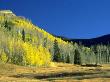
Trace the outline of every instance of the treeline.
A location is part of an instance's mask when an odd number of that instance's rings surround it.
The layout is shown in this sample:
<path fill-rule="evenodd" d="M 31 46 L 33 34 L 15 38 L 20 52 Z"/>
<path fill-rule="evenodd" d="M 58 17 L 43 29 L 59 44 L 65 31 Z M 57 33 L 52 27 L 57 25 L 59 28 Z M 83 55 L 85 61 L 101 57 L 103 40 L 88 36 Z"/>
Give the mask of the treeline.
<path fill-rule="evenodd" d="M 98 45 L 92 46 L 89 48 L 82 45 L 78 45 L 77 43 L 67 42 L 66 42 L 59 38 L 53 36 L 47 32 L 42 29 L 38 27 L 33 25 L 30 21 L 24 18 L 15 16 L 0 16 L 0 55 L 0 61 L 6 63 L 12 63 L 20 65 L 37 66 L 50 66 L 52 61 L 56 62 L 60 62 L 76 64 L 83 65 L 95 65 L 109 63 L 110 61 L 110 54 L 109 56 L 110 50 L 110 45 L 107 46 L 103 45 Z"/>
<path fill-rule="evenodd" d="M 110 63 L 110 44 L 106 45 L 101 44 L 97 45 L 94 45 L 89 48 L 82 45 L 79 45 L 75 43 L 73 44 L 74 48 L 73 47 L 72 52 L 68 52 L 70 54 L 63 55 L 65 54 L 60 54 L 60 52 L 58 51 L 60 51 L 57 45 L 59 44 L 56 44 L 56 40 L 55 42 L 56 46 L 55 46 L 54 50 L 57 52 L 54 54 L 58 56 L 55 56 L 54 60 L 60 62 L 60 61 L 68 63 L 76 64 L 83 65 L 97 65 L 106 64 Z M 68 49 L 66 50 L 68 51 Z"/>

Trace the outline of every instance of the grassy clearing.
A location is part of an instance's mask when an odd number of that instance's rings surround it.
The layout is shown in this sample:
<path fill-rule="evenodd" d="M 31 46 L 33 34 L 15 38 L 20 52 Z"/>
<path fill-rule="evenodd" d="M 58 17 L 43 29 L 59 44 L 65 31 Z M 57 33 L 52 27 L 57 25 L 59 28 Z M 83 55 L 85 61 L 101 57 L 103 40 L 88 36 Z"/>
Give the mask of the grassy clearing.
<path fill-rule="evenodd" d="M 11 64 L 6 64 L 0 63 L 0 82 L 31 82 L 29 81 L 34 82 L 42 82 L 42 81 L 46 82 L 51 81 L 60 82 L 64 81 L 63 82 L 91 82 L 109 82 L 110 78 L 110 65 L 107 64 L 102 66 L 103 67 L 84 67 L 77 65 L 67 64 L 59 63 L 55 63 L 55 66 L 53 67 L 46 67 L 48 68 L 42 67 L 38 67 L 40 68 L 34 67 L 29 67 L 19 66 Z"/>

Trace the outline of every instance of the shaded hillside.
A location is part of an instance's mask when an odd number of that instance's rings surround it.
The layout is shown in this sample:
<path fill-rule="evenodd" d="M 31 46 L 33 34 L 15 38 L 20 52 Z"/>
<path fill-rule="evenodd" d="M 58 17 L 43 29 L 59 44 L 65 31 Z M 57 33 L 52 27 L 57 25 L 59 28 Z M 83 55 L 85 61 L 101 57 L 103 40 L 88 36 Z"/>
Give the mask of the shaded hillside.
<path fill-rule="evenodd" d="M 99 44 L 108 45 L 110 42 L 110 34 L 102 36 L 96 38 L 88 39 L 70 39 L 63 37 L 57 36 L 59 37 L 66 41 L 72 42 L 70 41 L 75 42 L 79 44 L 81 43 L 82 45 L 87 46 L 98 45 Z"/>

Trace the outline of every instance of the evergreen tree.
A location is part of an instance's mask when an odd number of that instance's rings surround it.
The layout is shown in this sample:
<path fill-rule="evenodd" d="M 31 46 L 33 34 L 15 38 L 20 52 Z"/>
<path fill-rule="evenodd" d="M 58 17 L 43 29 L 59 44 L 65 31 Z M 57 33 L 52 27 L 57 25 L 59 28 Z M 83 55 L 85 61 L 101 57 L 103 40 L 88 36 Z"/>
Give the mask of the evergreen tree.
<path fill-rule="evenodd" d="M 70 63 L 70 56 L 68 55 L 67 54 L 66 63 Z"/>
<path fill-rule="evenodd" d="M 10 31 L 11 29 L 9 22 L 6 20 L 4 23 L 4 27 L 8 30 Z"/>
<path fill-rule="evenodd" d="M 76 49 L 75 51 L 74 60 L 74 64 L 79 64 L 80 66 L 81 62 L 81 59 L 79 51 Z"/>
<path fill-rule="evenodd" d="M 25 43 L 25 32 L 23 28 L 22 33 L 22 39 Z"/>
<path fill-rule="evenodd" d="M 53 61 L 60 62 L 61 60 L 61 58 L 60 49 L 59 49 L 57 40 L 55 38 L 54 45 L 54 52 Z"/>

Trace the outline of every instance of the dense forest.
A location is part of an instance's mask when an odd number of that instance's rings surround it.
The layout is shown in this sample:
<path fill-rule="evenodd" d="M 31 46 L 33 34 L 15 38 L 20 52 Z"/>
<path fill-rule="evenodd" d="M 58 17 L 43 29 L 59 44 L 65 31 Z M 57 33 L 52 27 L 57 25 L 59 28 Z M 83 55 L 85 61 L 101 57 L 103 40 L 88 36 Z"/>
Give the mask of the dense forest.
<path fill-rule="evenodd" d="M 10 11 L 0 11 L 0 61 L 4 63 L 11 63 L 19 65 L 30 66 L 49 66 L 53 63 L 51 62 L 60 62 L 76 64 L 83 65 L 89 65 L 93 64 L 96 65 L 100 64 L 109 63 L 110 61 L 110 46 L 108 45 L 106 45 L 106 46 L 102 44 L 100 45 L 93 45 L 89 47 L 86 47 L 80 44 L 74 43 L 76 42 L 71 42 L 65 41 L 58 37 L 56 37 L 50 34 L 37 26 L 33 25 L 31 21 L 23 17 L 19 16 L 17 16 Z"/>
<path fill-rule="evenodd" d="M 89 47 L 93 45 L 101 45 L 101 44 L 105 45 L 109 45 L 110 41 L 110 34 L 107 34 L 99 37 L 87 39 L 82 39 L 68 38 L 60 36 L 56 36 L 60 38 L 61 38 L 65 41 L 71 42 L 75 42 L 79 44 L 81 44 L 87 47 Z"/>

